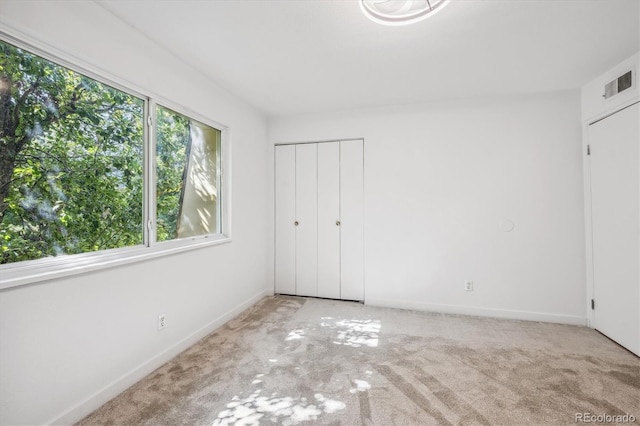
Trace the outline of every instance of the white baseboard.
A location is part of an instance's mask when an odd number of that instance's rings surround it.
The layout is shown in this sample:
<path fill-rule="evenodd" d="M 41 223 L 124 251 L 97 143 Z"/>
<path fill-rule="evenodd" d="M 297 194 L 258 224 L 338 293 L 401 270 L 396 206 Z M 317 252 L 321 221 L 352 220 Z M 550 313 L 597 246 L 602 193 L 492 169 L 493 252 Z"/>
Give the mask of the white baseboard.
<path fill-rule="evenodd" d="M 583 326 L 587 326 L 587 317 L 526 311 L 476 307 L 460 305 L 433 304 L 402 300 L 366 298 L 365 303 L 367 305 L 393 308 L 435 312 L 444 313 L 499 318 L 543 322 Z"/>
<path fill-rule="evenodd" d="M 72 424 L 82 419 L 113 398 L 167 362 L 174 357 L 242 312 L 256 303 L 263 298 L 273 294 L 272 290 L 266 289 L 233 308 L 178 342 L 112 382 L 45 424 L 65 425 Z"/>

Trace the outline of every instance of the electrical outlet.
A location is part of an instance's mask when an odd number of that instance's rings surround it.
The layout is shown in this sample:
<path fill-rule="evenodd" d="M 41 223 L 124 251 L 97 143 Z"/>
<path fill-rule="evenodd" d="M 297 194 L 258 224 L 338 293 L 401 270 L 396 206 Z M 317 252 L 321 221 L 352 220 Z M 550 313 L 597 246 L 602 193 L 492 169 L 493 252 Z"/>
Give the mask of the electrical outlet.
<path fill-rule="evenodd" d="M 164 329 L 166 326 L 166 314 L 160 314 L 158 317 L 158 329 L 159 331 Z"/>
<path fill-rule="evenodd" d="M 473 281 L 471 280 L 465 280 L 465 291 L 473 291 Z"/>

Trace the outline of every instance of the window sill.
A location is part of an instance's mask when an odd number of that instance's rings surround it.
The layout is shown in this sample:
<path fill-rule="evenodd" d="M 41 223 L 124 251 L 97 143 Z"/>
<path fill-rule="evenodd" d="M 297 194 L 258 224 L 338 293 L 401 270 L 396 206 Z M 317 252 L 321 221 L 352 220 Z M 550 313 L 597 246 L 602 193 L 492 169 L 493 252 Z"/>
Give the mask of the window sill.
<path fill-rule="evenodd" d="M 156 258 L 232 242 L 231 238 L 224 235 L 214 235 L 203 237 L 163 242 L 152 247 L 138 246 L 74 255 L 55 257 L 4 265 L 0 265 L 0 291 L 12 288 L 85 273 L 148 260 Z"/>

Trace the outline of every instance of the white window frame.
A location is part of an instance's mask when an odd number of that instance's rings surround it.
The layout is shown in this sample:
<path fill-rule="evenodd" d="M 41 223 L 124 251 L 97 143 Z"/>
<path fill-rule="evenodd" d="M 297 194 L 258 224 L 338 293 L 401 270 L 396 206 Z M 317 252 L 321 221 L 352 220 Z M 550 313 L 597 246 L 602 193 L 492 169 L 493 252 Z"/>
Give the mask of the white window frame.
<path fill-rule="evenodd" d="M 143 162 L 144 199 L 141 207 L 143 211 L 143 244 L 126 247 L 24 261 L 0 265 L 0 290 L 66 277 L 202 248 L 231 242 L 231 131 L 228 127 L 177 103 L 123 80 L 49 45 L 24 35 L 2 29 L 0 33 L 0 40 L 79 73 L 144 101 Z M 187 117 L 219 130 L 221 134 L 221 149 L 219 185 L 220 233 L 156 242 L 155 237 L 155 175 L 156 171 L 155 146 L 155 105 L 161 105 Z"/>

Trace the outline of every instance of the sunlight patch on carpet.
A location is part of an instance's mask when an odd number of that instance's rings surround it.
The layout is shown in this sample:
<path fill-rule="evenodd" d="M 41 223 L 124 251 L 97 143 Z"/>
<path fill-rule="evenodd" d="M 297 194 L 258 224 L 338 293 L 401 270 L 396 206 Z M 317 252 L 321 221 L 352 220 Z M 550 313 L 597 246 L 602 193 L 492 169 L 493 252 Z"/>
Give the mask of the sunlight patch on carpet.
<path fill-rule="evenodd" d="M 358 392 L 364 392 L 370 389 L 371 389 L 371 387 L 370 383 L 364 380 L 355 379 L 354 378 L 353 383 L 355 387 L 350 389 L 350 393 L 354 394 Z"/>
<path fill-rule="evenodd" d="M 305 334 L 305 330 L 303 329 L 296 329 L 291 331 L 285 339 L 287 341 L 295 340 L 304 338 Z"/>
<path fill-rule="evenodd" d="M 323 413 L 330 414 L 342 410 L 347 406 L 344 402 L 327 398 L 318 393 L 314 395 L 315 403 L 310 403 L 305 397 L 295 398 L 288 396 L 279 398 L 275 392 L 270 397 L 260 396 L 261 390 L 257 390 L 245 398 L 235 395 L 231 402 L 226 405 L 226 409 L 220 412 L 217 419 L 213 422 L 212 426 L 237 425 L 259 425 L 261 419 L 288 425 L 317 420 Z"/>
<path fill-rule="evenodd" d="M 321 321 L 320 325 L 337 331 L 336 340 L 333 341 L 333 344 L 357 347 L 365 346 L 372 347 L 377 347 L 379 340 L 379 334 L 381 327 L 381 322 L 378 320 L 360 320 L 352 319 L 350 320 L 343 320 L 332 322 Z M 332 319 L 329 317 L 323 317 L 322 320 L 327 320 Z"/>

